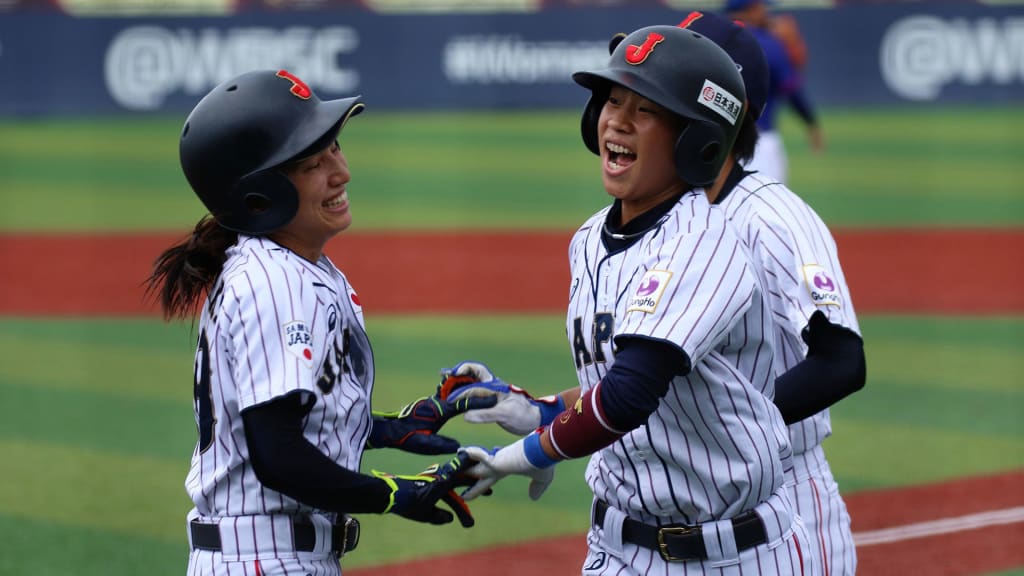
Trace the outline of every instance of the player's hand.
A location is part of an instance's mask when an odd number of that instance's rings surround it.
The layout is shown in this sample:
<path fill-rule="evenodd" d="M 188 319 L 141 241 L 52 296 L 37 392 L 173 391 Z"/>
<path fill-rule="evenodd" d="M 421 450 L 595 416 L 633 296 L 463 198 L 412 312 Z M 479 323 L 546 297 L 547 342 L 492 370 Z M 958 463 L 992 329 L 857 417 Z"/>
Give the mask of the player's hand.
<path fill-rule="evenodd" d="M 820 310 L 816 310 L 811 316 L 807 324 L 801 332 L 801 337 L 808 347 L 807 357 L 838 352 L 837 345 L 846 339 L 851 338 L 862 340 L 860 336 L 848 328 L 830 321 L 826 315 Z"/>
<path fill-rule="evenodd" d="M 466 467 L 472 464 L 472 459 L 466 454 L 461 453 L 442 465 L 434 464 L 418 475 L 393 475 L 373 470 L 372 475 L 385 481 L 391 489 L 391 503 L 384 513 L 392 513 L 416 521 L 434 524 L 446 524 L 453 521 L 453 511 L 463 527 L 473 527 L 475 521 L 468 506 L 460 495 L 456 493 L 455 488 L 469 485 L 474 481 L 465 474 Z M 437 504 L 442 500 L 452 511 L 445 510 Z"/>
<path fill-rule="evenodd" d="M 817 154 L 822 154 L 825 150 L 824 136 L 820 126 L 816 125 L 808 126 L 808 134 L 809 144 L 812 151 Z"/>
<path fill-rule="evenodd" d="M 372 426 L 366 445 L 371 448 L 391 447 L 414 453 L 430 455 L 454 453 L 458 450 L 460 445 L 457 440 L 437 433 L 448 420 L 459 414 L 492 407 L 499 401 L 496 396 L 480 396 L 470 395 L 446 400 L 441 398 L 442 386 L 439 385 L 434 395 L 417 400 L 403 407 L 399 412 L 391 413 L 374 412 Z"/>
<path fill-rule="evenodd" d="M 465 421 L 473 423 L 496 423 L 510 433 L 521 436 L 528 434 L 539 427 L 548 424 L 565 409 L 564 403 L 558 395 L 536 398 L 522 388 L 507 383 L 496 377 L 486 365 L 473 361 L 465 361 L 442 371 L 441 397 L 451 401 L 469 397 L 494 397 L 497 403 L 491 408 L 474 410 L 465 414 Z"/>
<path fill-rule="evenodd" d="M 554 479 L 554 466 L 539 467 L 531 463 L 526 455 L 525 444 L 534 434 L 505 447 L 488 450 L 478 446 L 471 446 L 460 449 L 459 454 L 465 454 L 478 463 L 467 469 L 466 474 L 478 480 L 461 495 L 468 501 L 489 492 L 494 484 L 510 474 L 524 475 L 530 478 L 528 493 L 532 500 L 539 499 Z"/>

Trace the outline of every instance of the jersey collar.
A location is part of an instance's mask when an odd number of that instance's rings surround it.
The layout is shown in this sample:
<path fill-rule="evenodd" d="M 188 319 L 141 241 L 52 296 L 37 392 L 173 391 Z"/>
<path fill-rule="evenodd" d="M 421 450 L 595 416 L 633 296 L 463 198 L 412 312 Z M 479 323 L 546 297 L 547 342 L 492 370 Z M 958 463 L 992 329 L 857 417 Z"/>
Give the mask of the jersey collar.
<path fill-rule="evenodd" d="M 625 225 L 616 229 L 611 223 L 619 221 L 621 214 L 621 200 L 616 199 L 606 216 L 601 235 L 605 247 L 608 252 L 616 252 L 631 246 L 653 228 L 659 225 L 662 219 L 685 193 L 693 192 L 693 189 L 680 193 L 654 207 L 633 219 Z"/>

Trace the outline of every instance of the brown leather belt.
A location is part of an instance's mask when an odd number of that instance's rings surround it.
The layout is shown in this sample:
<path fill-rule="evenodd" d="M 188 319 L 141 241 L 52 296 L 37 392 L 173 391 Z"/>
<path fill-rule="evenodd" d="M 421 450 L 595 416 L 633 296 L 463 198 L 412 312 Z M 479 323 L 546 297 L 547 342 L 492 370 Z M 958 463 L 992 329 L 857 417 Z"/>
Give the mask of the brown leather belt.
<path fill-rule="evenodd" d="M 657 551 L 666 562 L 678 562 L 690 560 L 704 560 L 708 558 L 701 526 L 653 526 L 625 517 L 622 535 L 623 541 Z M 768 540 L 762 519 L 751 509 L 732 519 L 733 529 L 738 552 L 764 543 Z M 595 505 L 593 523 L 595 527 L 602 527 L 608 506 L 605 502 L 598 500 Z"/>
<path fill-rule="evenodd" d="M 360 530 L 358 521 L 354 518 L 345 515 L 343 522 L 333 525 L 331 532 L 331 551 L 340 556 L 355 549 L 358 544 Z M 222 551 L 222 545 L 218 525 L 194 520 L 189 523 L 193 548 L 214 551 Z M 300 518 L 296 518 L 292 521 L 295 551 L 311 552 L 315 550 L 316 542 L 316 531 L 314 525 L 307 520 Z"/>

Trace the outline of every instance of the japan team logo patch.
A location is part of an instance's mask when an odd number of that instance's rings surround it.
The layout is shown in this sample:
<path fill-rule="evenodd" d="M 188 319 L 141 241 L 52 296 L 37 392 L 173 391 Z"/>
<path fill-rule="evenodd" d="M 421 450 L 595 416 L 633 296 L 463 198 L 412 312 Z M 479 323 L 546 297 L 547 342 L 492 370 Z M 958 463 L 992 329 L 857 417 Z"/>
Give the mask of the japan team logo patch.
<path fill-rule="evenodd" d="M 286 350 L 298 358 L 308 368 L 312 368 L 313 364 L 312 335 L 310 330 L 306 323 L 301 321 L 293 321 L 282 325 L 282 334 Z"/>
<path fill-rule="evenodd" d="M 702 89 L 697 98 L 698 103 L 710 109 L 728 121 L 731 125 L 735 125 L 742 109 L 742 105 L 739 99 L 723 88 L 710 80 L 706 78 Z"/>
<path fill-rule="evenodd" d="M 805 284 L 808 289 L 813 303 L 817 306 L 833 306 L 842 307 L 842 301 L 836 281 L 823 266 L 816 264 L 803 265 L 803 272 Z"/>
<path fill-rule="evenodd" d="M 647 313 L 654 313 L 663 294 L 672 276 L 672 271 L 651 269 L 644 274 L 636 291 L 629 301 L 626 312 L 637 311 Z"/>

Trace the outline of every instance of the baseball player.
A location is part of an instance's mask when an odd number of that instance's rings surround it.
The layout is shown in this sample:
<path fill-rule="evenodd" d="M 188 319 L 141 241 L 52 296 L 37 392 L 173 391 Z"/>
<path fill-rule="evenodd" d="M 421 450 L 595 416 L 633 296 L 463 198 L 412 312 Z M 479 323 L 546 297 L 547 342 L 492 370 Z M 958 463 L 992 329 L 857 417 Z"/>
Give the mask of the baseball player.
<path fill-rule="evenodd" d="M 752 255 L 756 271 L 766 290 L 774 326 L 774 342 L 781 375 L 776 381 L 775 401 L 789 427 L 795 462 L 787 477 L 793 503 L 810 537 L 805 555 L 819 561 L 826 576 L 853 575 L 856 570 L 856 554 L 848 513 L 820 443 L 831 434 L 828 406 L 865 386 L 866 370 L 862 339 L 853 305 L 832 235 L 815 211 L 787 187 L 770 177 L 741 166 L 756 150 L 758 117 L 769 98 L 768 66 L 756 39 L 746 28 L 712 13 L 692 12 L 680 25 L 710 38 L 724 48 L 741 69 L 749 105 L 733 151 L 717 181 L 704 189 L 712 202 L 721 206 Z"/>
<path fill-rule="evenodd" d="M 760 44 L 768 64 L 769 76 L 769 89 L 766 94 L 764 110 L 758 120 L 759 137 L 753 156 L 744 163 L 748 170 L 757 171 L 775 178 L 785 184 L 788 178 L 788 161 L 783 141 L 776 127 L 776 113 L 780 103 L 788 103 L 805 125 L 812 151 L 819 152 L 824 151 L 824 138 L 813 106 L 804 86 L 801 70 L 807 57 L 795 23 L 791 18 L 781 19 L 772 16 L 767 5 L 771 0 L 728 0 L 724 8 L 729 17 L 744 22 Z M 786 30 L 785 36 L 780 36 L 773 23 L 776 19 L 789 24 L 778 28 Z M 800 62 L 793 61 L 793 52 L 799 52 Z"/>
<path fill-rule="evenodd" d="M 530 496 L 538 499 L 553 477 L 553 465 L 560 460 L 591 455 L 585 478 L 595 495 L 583 574 L 717 573 L 726 574 L 811 574 L 801 557 L 806 536 L 783 485 L 790 449 L 782 418 L 772 402 L 774 378 L 772 333 L 764 295 L 741 242 L 727 225 L 723 212 L 711 206 L 701 187 L 715 181 L 739 130 L 745 98 L 742 78 L 729 56 L 705 36 L 673 26 L 651 26 L 634 31 L 615 45 L 606 68 L 574 74 L 573 79 L 593 93 L 583 112 L 582 133 L 586 146 L 601 158 L 603 185 L 615 201 L 586 221 L 573 237 L 569 252 L 572 281 L 566 328 L 580 386 L 550 399 L 535 399 L 497 380 L 479 363 L 462 363 L 450 371 L 455 376 L 471 375 L 485 384 L 442 388 L 442 398 L 487 393 L 489 386 L 550 424 L 493 453 L 474 446 L 463 450 L 479 462 L 468 473 L 481 479 L 464 494 L 470 499 L 510 473 L 531 477 Z"/>
<path fill-rule="evenodd" d="M 435 397 L 422 399 L 395 414 L 373 414 L 369 403 L 374 380 L 374 361 L 357 292 L 322 251 L 328 240 L 352 224 L 347 185 L 352 175 L 336 139 L 345 123 L 364 108 L 358 97 L 321 101 L 301 79 L 283 70 L 249 72 L 218 85 L 198 103 L 186 120 L 180 139 L 180 161 L 190 186 L 211 213 L 199 222 L 190 238 L 166 250 L 157 260 L 148 287 L 158 296 L 167 319 L 188 317 L 199 308 L 200 316 L 195 364 L 194 401 L 198 438 L 185 486 L 195 506 L 186 518 L 190 548 L 188 575 L 340 574 L 339 556 L 355 547 L 359 529 L 348 513 L 392 513 L 417 521 L 441 524 L 453 521 L 453 514 L 437 505 L 443 500 L 467 528 L 474 523 L 466 505 L 455 493 L 465 455 L 413 476 L 358 472 L 364 446 L 390 446 L 423 453 L 455 452 L 458 442 L 433 434 L 454 414 L 493 403 L 444 402 Z"/>

